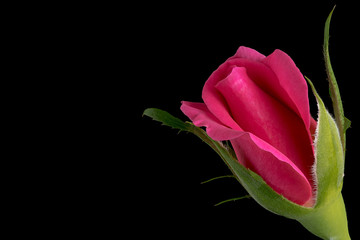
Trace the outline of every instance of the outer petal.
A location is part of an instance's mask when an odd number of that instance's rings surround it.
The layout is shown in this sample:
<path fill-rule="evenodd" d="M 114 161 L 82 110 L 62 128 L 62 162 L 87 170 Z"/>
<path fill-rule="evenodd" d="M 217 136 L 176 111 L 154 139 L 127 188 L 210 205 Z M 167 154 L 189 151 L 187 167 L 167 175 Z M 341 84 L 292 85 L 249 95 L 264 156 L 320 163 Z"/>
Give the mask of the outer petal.
<path fill-rule="evenodd" d="M 246 167 L 260 175 L 268 185 L 274 189 L 278 193 L 282 195 L 289 200 L 301 205 L 309 206 L 313 205 L 313 193 L 311 185 L 304 175 L 287 157 L 267 143 L 266 142 L 250 133 L 246 133 L 235 139 L 231 140 L 233 147 L 240 162 Z"/>
<path fill-rule="evenodd" d="M 279 81 L 281 87 L 286 91 L 288 95 L 291 99 L 296 108 L 292 109 L 302 118 L 307 129 L 310 129 L 310 114 L 308 94 L 308 89 L 306 81 L 300 71 L 296 66 L 292 59 L 285 53 L 280 50 L 275 50 L 274 52 L 262 61 L 266 65 L 273 70 Z"/>
<path fill-rule="evenodd" d="M 256 61 L 260 61 L 264 59 L 265 57 L 264 55 L 260 53 L 253 49 L 247 47 L 241 46 L 240 46 L 237 51 L 235 55 L 231 58 L 242 58 L 251 60 Z"/>
<path fill-rule="evenodd" d="M 193 122 L 197 126 L 205 126 L 207 132 L 210 137 L 218 141 L 230 139 L 238 158 L 239 162 L 246 167 L 259 174 L 275 191 L 294 202 L 303 205 L 310 205 L 312 198 L 312 190 L 308 181 L 300 169 L 283 154 L 275 148 L 253 134 L 231 129 L 223 125 L 207 108 L 205 104 L 201 103 L 196 103 L 183 101 L 181 109 Z"/>
<path fill-rule="evenodd" d="M 267 58 L 260 53 L 250 48 L 244 47 L 240 47 L 234 56 L 230 58 L 215 71 L 214 71 L 205 84 L 203 91 L 203 100 L 213 114 L 222 122 L 227 126 L 237 129 L 237 124 L 228 113 L 229 109 L 221 94 L 217 91 L 215 87 L 217 83 L 227 77 L 231 72 L 233 67 L 242 67 L 246 68 L 248 76 L 262 89 L 269 94 L 297 113 L 298 113 L 297 108 L 285 90 L 281 86 L 277 77 L 274 73 L 271 68 L 261 62 Z"/>
<path fill-rule="evenodd" d="M 231 73 L 222 81 L 218 83 L 216 87 L 222 94 L 226 100 L 230 109 L 231 114 L 242 129 L 255 135 L 270 144 L 293 162 L 305 175 L 309 179 L 311 179 L 311 168 L 314 162 L 314 157 L 311 142 L 308 137 L 308 131 L 305 127 L 301 119 L 297 115 L 260 88 L 252 81 L 246 73 L 246 69 L 242 67 L 235 67 Z"/>
<path fill-rule="evenodd" d="M 229 110 L 225 100 L 217 90 L 215 86 L 218 82 L 226 77 L 231 71 L 231 67 L 229 63 L 225 62 L 215 71 L 212 74 L 206 82 L 203 89 L 202 97 L 210 112 L 215 116 L 225 125 L 231 128 L 236 130 L 240 130 L 240 128 L 229 113 Z"/>
<path fill-rule="evenodd" d="M 237 137 L 243 134 L 243 132 L 238 130 L 234 130 L 227 127 L 222 124 L 208 109 L 204 103 L 198 103 L 182 101 L 181 109 L 185 115 L 189 117 L 196 126 L 200 127 L 205 126 L 207 134 L 213 139 L 217 141 L 229 140 Z"/>
<path fill-rule="evenodd" d="M 206 82 L 204 86 L 202 96 L 205 103 L 208 107 L 210 111 L 225 125 L 231 128 L 238 130 L 240 129 L 238 125 L 229 113 L 228 107 L 223 97 L 219 93 L 215 87 L 217 83 L 226 77 L 231 71 L 233 67 L 238 66 L 242 66 L 247 65 L 251 66 L 255 63 L 265 58 L 265 56 L 253 49 L 241 46 L 239 48 L 234 56 L 230 58 L 215 71 L 212 74 Z M 259 72 L 259 68 L 255 67 L 254 72 Z"/>

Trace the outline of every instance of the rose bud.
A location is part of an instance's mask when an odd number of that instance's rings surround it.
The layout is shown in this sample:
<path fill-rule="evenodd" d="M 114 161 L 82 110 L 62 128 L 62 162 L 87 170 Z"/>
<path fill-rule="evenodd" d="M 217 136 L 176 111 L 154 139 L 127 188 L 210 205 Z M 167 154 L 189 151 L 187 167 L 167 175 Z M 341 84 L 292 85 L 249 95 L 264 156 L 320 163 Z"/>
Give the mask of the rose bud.
<path fill-rule="evenodd" d="M 269 210 L 284 216 L 298 220 L 311 231 L 321 237 L 339 228 L 347 230 L 346 215 L 340 191 L 343 174 L 343 165 L 344 159 L 340 136 L 335 122 L 325 108 L 324 104 L 313 89 L 319 105 L 318 122 L 313 119 L 310 114 L 307 82 L 290 57 L 280 50 L 276 50 L 267 57 L 250 48 L 240 47 L 234 56 L 230 58 L 215 71 L 211 75 L 204 85 L 202 96 L 205 103 L 198 103 L 183 101 L 181 109 L 191 120 L 195 126 L 206 127 L 206 134 L 215 141 L 222 141 L 229 140 L 236 154 L 237 161 L 259 181 L 263 180 L 267 188 L 262 191 L 248 179 L 249 183 L 243 180 L 243 173 L 238 173 L 240 181 L 256 201 Z M 328 226 L 324 227 L 324 221 L 328 221 Z M 336 215 L 333 219 L 328 215 Z M 266 192 L 273 191 L 270 195 Z"/>
<path fill-rule="evenodd" d="M 234 56 L 228 59 L 214 71 L 205 83 L 202 93 L 203 103 L 183 101 L 180 109 L 193 123 L 184 122 L 159 109 L 146 109 L 144 114 L 169 126 L 193 133 L 214 149 L 227 165 L 233 174 L 255 201 L 268 210 L 272 212 L 298 221 L 312 233 L 324 239 L 350 239 L 345 208 L 341 192 L 343 183 L 345 151 L 345 132 L 351 123 L 344 116 L 339 90 L 331 67 L 328 49 L 330 15 L 325 26 L 324 54 L 334 109 L 335 119 L 332 118 L 310 80 L 306 80 L 291 58 L 281 50 L 276 50 L 268 57 L 248 47 L 240 47 Z M 316 121 L 310 114 L 308 91 L 308 84 L 310 85 L 318 104 L 318 115 Z M 224 146 L 223 141 L 230 141 L 231 148 Z M 199 127 L 205 127 L 206 131 Z"/>

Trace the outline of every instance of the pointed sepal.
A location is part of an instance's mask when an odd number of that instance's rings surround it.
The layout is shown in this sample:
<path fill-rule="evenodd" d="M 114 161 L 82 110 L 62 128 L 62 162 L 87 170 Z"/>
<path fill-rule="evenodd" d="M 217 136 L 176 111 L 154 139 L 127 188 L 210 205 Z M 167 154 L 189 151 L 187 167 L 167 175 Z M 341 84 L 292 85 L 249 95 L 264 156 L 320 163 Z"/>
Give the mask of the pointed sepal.
<path fill-rule="evenodd" d="M 350 239 L 348 231 L 346 212 L 341 192 L 344 174 L 344 157 L 342 143 L 338 126 L 325 107 L 324 103 L 318 94 L 312 82 L 306 78 L 316 98 L 318 105 L 318 117 L 316 133 L 314 145 L 315 149 L 315 162 L 313 168 L 313 176 L 316 182 L 316 204 L 311 212 L 296 219 L 312 233 L 324 239 Z"/>
<path fill-rule="evenodd" d="M 328 78 L 330 91 L 330 95 L 332 100 L 334 113 L 337 126 L 338 126 L 342 144 L 343 148 L 344 156 L 346 149 L 346 130 L 351 126 L 351 121 L 344 116 L 344 112 L 340 93 L 339 89 L 333 69 L 331 64 L 329 50 L 329 40 L 330 24 L 333 12 L 335 8 L 335 6 L 327 18 L 325 25 L 324 34 L 324 41 L 323 50 L 325 62 L 326 71 Z"/>
<path fill-rule="evenodd" d="M 335 121 L 325 107 L 324 103 L 318 94 L 312 82 L 307 78 L 306 78 L 316 98 L 318 105 L 318 116 L 316 133 L 314 145 L 315 151 L 315 161 L 313 167 L 313 177 L 316 183 L 316 206 L 318 206 L 326 204 L 333 199 L 341 192 L 344 174 L 344 158 L 342 145 L 339 130 Z"/>
<path fill-rule="evenodd" d="M 312 233 L 324 239 L 350 239 L 348 234 L 346 212 L 340 191 L 342 186 L 342 175 L 338 174 L 344 170 L 341 170 L 341 163 L 336 163 L 334 168 L 332 165 L 338 156 L 343 157 L 341 147 L 340 139 L 335 122 L 327 111 L 311 82 L 309 81 L 310 86 L 311 85 L 319 103 L 319 122 L 317 128 L 317 140 L 316 144 L 318 151 L 317 160 L 315 170 L 319 181 L 317 198 L 318 201 L 314 207 L 306 207 L 293 203 L 274 191 L 259 175 L 241 165 L 230 150 L 221 143 L 210 138 L 203 129 L 199 128 L 188 122 L 183 122 L 179 119 L 160 109 L 147 109 L 144 114 L 171 127 L 193 133 L 215 150 L 229 168 L 235 177 L 247 191 L 253 199 L 266 209 L 272 212 L 288 218 L 297 220 Z M 327 155 L 326 151 L 326 147 L 332 147 L 336 145 L 334 151 L 330 151 L 330 162 L 326 162 Z M 331 177 L 327 172 L 331 172 Z"/>
<path fill-rule="evenodd" d="M 292 219 L 296 219 L 311 212 L 312 208 L 301 206 L 290 201 L 276 192 L 257 174 L 241 165 L 234 155 L 232 151 L 221 142 L 211 139 L 204 130 L 188 122 L 183 122 L 179 119 L 164 111 L 159 109 L 152 108 L 145 110 L 144 115 L 151 117 L 151 118 L 173 128 L 193 133 L 194 134 L 210 146 L 222 159 L 229 168 L 233 175 L 247 191 L 255 201 L 268 210 L 272 212 Z"/>

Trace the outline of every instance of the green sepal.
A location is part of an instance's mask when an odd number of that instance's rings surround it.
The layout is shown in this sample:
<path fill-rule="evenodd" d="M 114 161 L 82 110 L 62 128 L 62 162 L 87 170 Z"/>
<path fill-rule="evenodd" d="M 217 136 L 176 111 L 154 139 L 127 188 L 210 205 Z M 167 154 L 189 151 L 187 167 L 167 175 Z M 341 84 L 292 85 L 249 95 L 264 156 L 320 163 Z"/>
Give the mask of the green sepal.
<path fill-rule="evenodd" d="M 173 116 L 167 112 L 156 108 L 147 108 L 143 113 L 143 115 L 151 117 L 153 120 L 161 122 L 163 125 L 167 126 L 184 131 L 188 131 L 189 130 L 189 126 L 181 120 Z"/>
<path fill-rule="evenodd" d="M 319 122 L 317 126 L 317 139 L 316 143 L 317 153 L 317 160 L 314 168 L 319 181 L 317 188 L 318 192 L 317 197 L 317 204 L 313 207 L 306 207 L 293 203 L 274 191 L 259 175 L 241 165 L 235 157 L 232 152 L 221 143 L 210 138 L 203 129 L 199 128 L 188 122 L 183 122 L 179 119 L 162 110 L 152 108 L 145 110 L 144 115 L 148 116 L 156 120 L 164 123 L 165 125 L 195 134 L 212 148 L 222 159 L 236 178 L 247 191 L 253 199 L 266 209 L 276 214 L 299 221 L 302 225 L 315 235 L 325 239 L 342 239 L 346 240 L 350 239 L 347 227 L 347 223 L 345 207 L 341 195 L 342 179 L 342 175 L 338 175 L 344 170 L 341 167 L 341 158 L 343 155 L 339 153 L 341 146 L 340 139 L 336 125 L 334 121 L 326 110 L 324 104 L 310 81 L 309 82 L 318 101 L 319 109 Z M 326 148 L 336 147 L 334 151 L 326 151 Z M 335 160 L 340 156 L 340 161 Z M 326 162 L 328 157 L 330 157 L 329 162 Z M 335 162 L 335 167 L 332 166 Z"/>
<path fill-rule="evenodd" d="M 145 110 L 144 115 L 148 116 L 157 121 L 159 121 L 168 126 L 193 133 L 210 146 L 219 155 L 235 177 L 253 198 L 256 201 L 263 207 L 272 212 L 292 219 L 295 219 L 305 215 L 311 212 L 312 208 L 303 207 L 288 200 L 281 195 L 277 193 L 257 174 L 241 165 L 230 150 L 224 146 L 221 142 L 211 139 L 204 130 L 188 122 L 183 122 L 179 119 L 160 109 L 151 108 Z"/>
<path fill-rule="evenodd" d="M 315 140 L 314 146 L 315 150 L 315 162 L 313 168 L 313 176 L 316 182 L 316 203 L 313 210 L 308 214 L 296 219 L 305 227 L 314 234 L 324 239 L 350 239 L 348 231 L 345 206 L 342 197 L 341 192 L 343 183 L 344 171 L 344 157 L 342 143 L 338 126 L 335 121 L 325 107 L 324 103 L 318 94 L 313 84 L 309 79 L 305 77 L 307 80 L 316 98 L 318 105 L 318 116 Z"/>
<path fill-rule="evenodd" d="M 333 12 L 335 8 L 334 7 L 328 17 L 325 24 L 324 33 L 324 40 L 323 51 L 325 62 L 326 72 L 328 77 L 329 85 L 329 90 L 333 106 L 336 123 L 339 129 L 339 132 L 343 148 L 344 156 L 346 149 L 346 130 L 350 127 L 351 123 L 349 119 L 344 116 L 344 112 L 340 93 L 339 89 L 333 69 L 331 64 L 329 50 L 329 40 L 330 24 Z"/>
<path fill-rule="evenodd" d="M 328 202 L 333 200 L 341 192 L 344 174 L 344 157 L 340 134 L 337 124 L 325 107 L 324 103 L 318 94 L 313 84 L 310 79 L 306 78 L 316 98 L 318 105 L 318 116 L 316 133 L 314 146 L 315 150 L 315 164 L 313 167 L 313 175 L 316 179 L 317 186 L 316 197 L 316 207 L 327 204 Z"/>

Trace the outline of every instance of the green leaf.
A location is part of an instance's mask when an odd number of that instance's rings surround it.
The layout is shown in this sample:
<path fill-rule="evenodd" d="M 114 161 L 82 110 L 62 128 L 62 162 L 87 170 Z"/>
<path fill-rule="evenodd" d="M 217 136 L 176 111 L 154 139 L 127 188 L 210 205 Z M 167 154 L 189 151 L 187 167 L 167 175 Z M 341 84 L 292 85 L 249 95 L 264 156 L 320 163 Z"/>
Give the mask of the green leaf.
<path fill-rule="evenodd" d="M 342 146 L 338 128 L 334 120 L 326 109 L 324 104 L 311 81 L 307 78 L 306 78 L 316 98 L 318 105 L 318 117 L 315 141 L 315 165 L 313 170 L 316 178 L 317 188 L 317 194 L 316 207 L 320 207 L 332 201 L 341 191 L 344 173 L 344 158 Z"/>
<path fill-rule="evenodd" d="M 344 156 L 346 149 L 346 130 L 350 127 L 351 121 L 344 116 L 344 112 L 340 93 L 333 69 L 331 64 L 329 50 L 329 35 L 331 19 L 335 6 L 327 18 L 325 25 L 324 34 L 324 43 L 323 50 L 325 61 L 326 70 L 328 78 L 330 91 L 330 95 L 332 100 L 335 118 L 337 126 L 338 126 L 342 144 L 343 148 Z"/>

